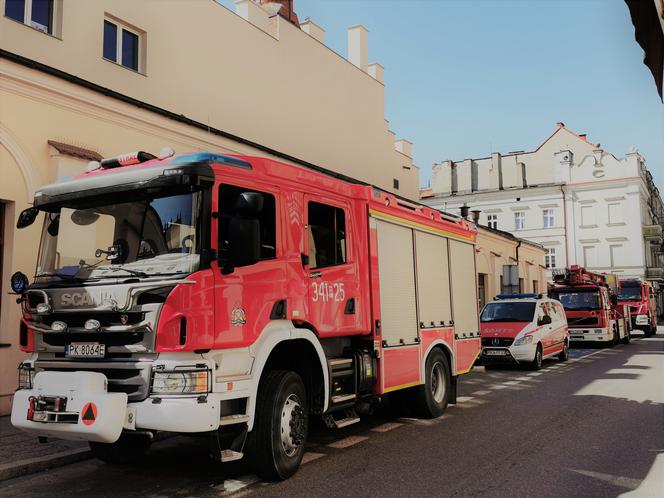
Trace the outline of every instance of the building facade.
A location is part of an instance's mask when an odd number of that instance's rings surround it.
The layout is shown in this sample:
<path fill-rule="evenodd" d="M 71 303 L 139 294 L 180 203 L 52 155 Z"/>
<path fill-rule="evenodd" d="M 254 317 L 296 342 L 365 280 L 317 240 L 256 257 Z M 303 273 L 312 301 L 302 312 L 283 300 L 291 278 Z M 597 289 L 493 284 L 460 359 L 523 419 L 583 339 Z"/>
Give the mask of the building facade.
<path fill-rule="evenodd" d="M 7 412 L 16 382 L 16 365 L 23 356 L 17 347 L 20 310 L 9 290 L 9 277 L 15 270 L 34 275 L 41 223 L 19 231 L 14 229 L 19 212 L 29 206 L 38 187 L 84 170 L 88 161 L 141 149 L 154 153 L 167 146 L 179 153 L 201 150 L 262 156 L 312 167 L 319 167 L 361 180 L 412 199 L 419 198 L 419 169 L 411 161 L 411 142 L 396 139 L 385 120 L 383 67 L 368 63 L 367 31 L 362 25 L 348 28 L 349 60 L 342 57 L 324 45 L 324 30 L 308 18 L 298 25 L 290 1 L 286 12 L 277 12 L 279 4 L 237 0 L 235 13 L 212 0 L 183 2 L 135 2 L 64 0 L 0 0 L 0 271 L 0 414 Z"/>
<path fill-rule="evenodd" d="M 635 149 L 622 158 L 618 158 L 587 139 L 586 135 L 576 134 L 559 122 L 554 132 L 536 149 L 530 152 L 493 153 L 490 157 L 466 160 L 458 162 L 448 161 L 434 165 L 431 188 L 423 192 L 422 202 L 437 208 L 458 213 L 462 205 L 479 212 L 480 223 L 542 245 L 546 251 L 545 264 L 549 269 L 577 264 L 599 272 L 615 272 L 620 277 L 638 277 L 661 283 L 664 276 L 662 253 L 662 200 L 642 157 Z"/>

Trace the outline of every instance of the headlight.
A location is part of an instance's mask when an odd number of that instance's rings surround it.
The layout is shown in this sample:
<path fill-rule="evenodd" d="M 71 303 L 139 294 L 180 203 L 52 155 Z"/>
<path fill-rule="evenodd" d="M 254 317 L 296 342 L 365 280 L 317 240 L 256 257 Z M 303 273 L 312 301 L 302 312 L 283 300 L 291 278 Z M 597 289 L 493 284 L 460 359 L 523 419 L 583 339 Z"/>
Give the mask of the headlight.
<path fill-rule="evenodd" d="M 531 335 L 527 335 L 517 339 L 514 343 L 515 346 L 530 344 L 533 342 L 533 336 Z"/>
<path fill-rule="evenodd" d="M 209 392 L 210 378 L 210 370 L 195 371 L 153 372 L 151 393 L 155 394 L 203 394 Z"/>
<path fill-rule="evenodd" d="M 18 368 L 18 389 L 31 389 L 33 385 L 34 369 L 29 364 L 21 363 Z"/>

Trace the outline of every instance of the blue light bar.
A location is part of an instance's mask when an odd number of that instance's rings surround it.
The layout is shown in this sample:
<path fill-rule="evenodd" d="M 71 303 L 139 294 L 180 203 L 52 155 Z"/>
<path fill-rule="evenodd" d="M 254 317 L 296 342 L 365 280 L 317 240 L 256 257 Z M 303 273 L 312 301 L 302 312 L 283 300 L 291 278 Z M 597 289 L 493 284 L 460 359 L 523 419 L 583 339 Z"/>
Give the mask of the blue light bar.
<path fill-rule="evenodd" d="M 498 300 L 509 299 L 541 299 L 543 294 L 529 293 L 517 293 L 515 294 L 499 294 L 494 297 Z"/>

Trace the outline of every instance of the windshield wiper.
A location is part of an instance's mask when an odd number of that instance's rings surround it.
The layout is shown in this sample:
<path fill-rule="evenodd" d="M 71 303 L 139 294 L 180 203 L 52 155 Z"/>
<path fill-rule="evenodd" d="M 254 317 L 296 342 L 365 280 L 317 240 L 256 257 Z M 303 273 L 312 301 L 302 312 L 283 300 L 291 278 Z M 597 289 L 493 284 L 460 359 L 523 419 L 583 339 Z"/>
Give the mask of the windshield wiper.
<path fill-rule="evenodd" d="M 114 268 L 109 268 L 105 269 L 105 270 L 113 272 L 120 271 L 124 271 L 132 275 L 138 276 L 138 277 L 142 278 L 146 278 L 150 275 L 142 271 L 134 270 L 126 268 L 118 267 L 112 267 Z"/>
<path fill-rule="evenodd" d="M 57 273 L 46 273 L 36 274 L 34 278 L 53 277 L 57 277 L 63 280 L 78 282 L 83 282 L 87 280 L 82 278 L 75 275 L 64 274 L 55 272 Z"/>

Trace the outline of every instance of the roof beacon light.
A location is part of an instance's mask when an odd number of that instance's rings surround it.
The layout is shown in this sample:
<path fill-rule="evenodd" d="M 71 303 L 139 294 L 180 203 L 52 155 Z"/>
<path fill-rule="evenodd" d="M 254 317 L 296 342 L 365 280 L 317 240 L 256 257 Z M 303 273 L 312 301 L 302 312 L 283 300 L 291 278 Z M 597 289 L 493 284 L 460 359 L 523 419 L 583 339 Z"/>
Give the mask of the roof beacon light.
<path fill-rule="evenodd" d="M 147 152 L 141 151 L 134 152 L 104 159 L 100 162 L 101 168 L 107 169 L 138 164 L 154 159 L 157 157 Z"/>

